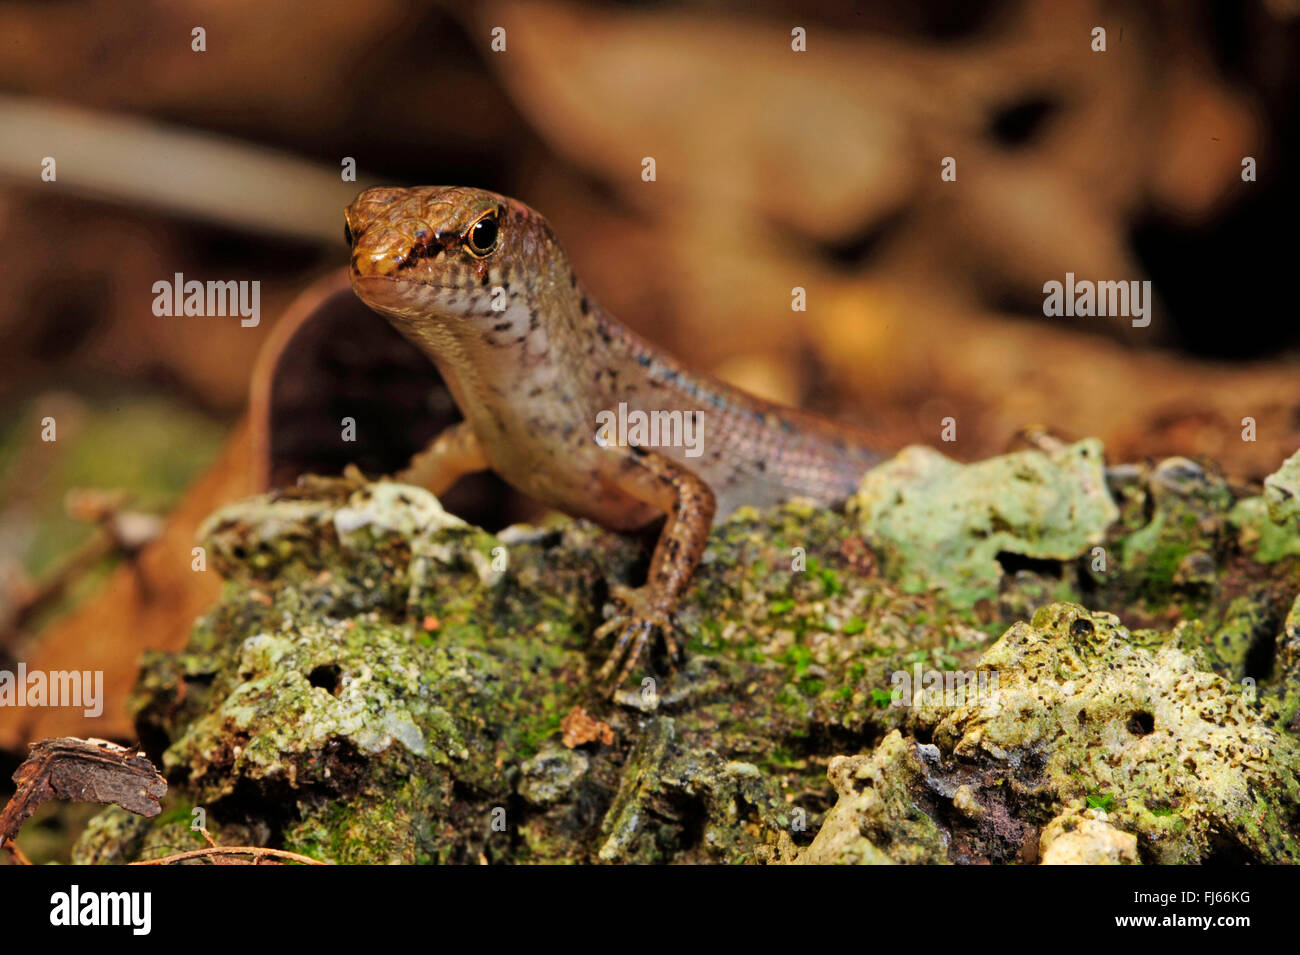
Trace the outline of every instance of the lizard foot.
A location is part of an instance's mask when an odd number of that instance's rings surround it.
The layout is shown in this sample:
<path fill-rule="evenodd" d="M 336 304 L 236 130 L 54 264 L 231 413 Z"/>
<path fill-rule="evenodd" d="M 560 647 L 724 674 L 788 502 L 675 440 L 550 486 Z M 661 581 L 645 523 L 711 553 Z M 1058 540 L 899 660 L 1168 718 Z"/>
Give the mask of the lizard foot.
<path fill-rule="evenodd" d="M 595 630 L 595 638 L 600 640 L 612 633 L 618 634 L 611 652 L 596 675 L 599 682 L 606 682 L 617 668 L 617 677 L 606 687 L 606 695 L 612 696 L 619 685 L 623 683 L 639 660 L 648 653 L 656 632 L 664 637 L 671 666 L 679 655 L 679 648 L 674 637 L 674 625 L 669 613 L 655 606 L 647 588 L 632 588 L 617 584 L 612 587 L 612 597 L 622 608 Z"/>

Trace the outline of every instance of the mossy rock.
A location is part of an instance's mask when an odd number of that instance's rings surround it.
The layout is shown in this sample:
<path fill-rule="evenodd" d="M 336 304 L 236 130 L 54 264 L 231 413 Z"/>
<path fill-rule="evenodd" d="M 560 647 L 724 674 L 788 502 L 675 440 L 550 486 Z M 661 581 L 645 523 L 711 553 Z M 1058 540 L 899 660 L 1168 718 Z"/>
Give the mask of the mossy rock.
<path fill-rule="evenodd" d="M 151 821 L 106 809 L 79 842 L 77 860 L 118 863 L 202 846 L 195 811 L 222 844 L 275 846 L 333 862 L 1028 862 L 1050 843 L 1053 857 L 1131 859 L 1131 839 L 1141 861 L 1296 861 L 1296 687 L 1300 680 L 1300 561 L 1260 561 L 1229 528 L 1233 494 L 1164 494 L 1159 469 L 1130 472 L 1119 508 L 1097 444 L 1087 443 L 1037 458 L 1015 455 L 965 467 L 907 456 L 864 484 L 871 500 L 917 500 L 910 516 L 857 507 L 847 514 L 803 504 L 738 512 L 716 528 L 677 619 L 688 660 L 671 676 L 658 656 L 611 702 L 592 678 L 608 648 L 592 644 L 612 582 L 637 582 L 647 558 L 639 543 L 579 521 L 488 534 L 447 514 L 427 491 L 387 482 L 362 486 L 324 479 L 224 508 L 205 525 L 202 543 L 227 585 L 182 652 L 148 654 L 131 705 L 143 745 L 171 782 L 165 813 Z M 1172 547 L 1170 506 L 1196 513 L 1193 548 L 1208 554 L 1208 577 L 1150 582 L 1150 560 L 1114 560 L 1098 571 L 1092 549 L 1134 554 L 1155 538 Z M 968 500 L 962 543 L 931 562 L 890 542 L 900 527 L 925 529 L 922 496 L 943 484 Z M 977 683 L 950 699 L 943 675 L 997 673 L 994 704 Z M 997 514 L 1016 516 L 992 545 L 973 532 Z M 997 559 L 1008 546 L 1035 562 L 1009 572 Z M 1037 503 L 1014 500 L 1033 484 Z"/>

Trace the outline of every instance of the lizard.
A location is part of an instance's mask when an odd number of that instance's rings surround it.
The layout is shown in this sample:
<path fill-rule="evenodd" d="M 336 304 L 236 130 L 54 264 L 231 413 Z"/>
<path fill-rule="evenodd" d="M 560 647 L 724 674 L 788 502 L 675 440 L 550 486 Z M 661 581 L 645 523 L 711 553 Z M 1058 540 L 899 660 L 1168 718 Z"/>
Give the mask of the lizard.
<path fill-rule="evenodd" d="M 594 631 L 597 642 L 615 634 L 611 651 L 595 677 L 611 696 L 661 637 L 671 666 L 680 658 L 673 615 L 695 572 L 714 522 L 743 505 L 768 506 L 798 495 L 828 507 L 845 501 L 880 457 L 868 432 L 758 398 L 681 362 L 624 327 L 599 306 L 576 275 L 553 229 L 542 215 L 517 200 L 472 187 L 367 188 L 345 209 L 351 287 L 363 303 L 384 317 L 437 367 L 464 419 L 438 435 L 396 478 L 440 494 L 466 473 L 489 469 L 536 501 L 620 533 L 652 531 L 662 522 L 643 586 L 609 585 L 616 611 Z M 616 408 L 630 421 L 661 413 L 660 422 L 692 421 L 698 440 L 647 442 L 608 432 Z"/>

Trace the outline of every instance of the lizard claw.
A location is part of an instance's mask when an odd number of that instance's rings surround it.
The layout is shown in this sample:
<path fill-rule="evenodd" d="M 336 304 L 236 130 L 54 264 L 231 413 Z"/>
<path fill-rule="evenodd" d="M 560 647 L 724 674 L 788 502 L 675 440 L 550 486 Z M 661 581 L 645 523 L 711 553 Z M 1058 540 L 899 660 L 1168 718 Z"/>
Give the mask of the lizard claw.
<path fill-rule="evenodd" d="M 680 652 L 674 636 L 674 624 L 669 613 L 653 605 L 651 596 L 645 588 L 635 589 L 616 584 L 612 589 L 612 596 L 623 607 L 595 630 L 595 637 L 599 640 L 613 633 L 618 634 L 611 652 L 596 675 L 599 682 L 608 681 L 617 668 L 617 675 L 607 686 L 607 695 L 613 695 L 618 686 L 624 682 L 638 662 L 647 654 L 656 633 L 663 636 L 668 651 L 670 664 L 675 669 L 674 663 Z"/>

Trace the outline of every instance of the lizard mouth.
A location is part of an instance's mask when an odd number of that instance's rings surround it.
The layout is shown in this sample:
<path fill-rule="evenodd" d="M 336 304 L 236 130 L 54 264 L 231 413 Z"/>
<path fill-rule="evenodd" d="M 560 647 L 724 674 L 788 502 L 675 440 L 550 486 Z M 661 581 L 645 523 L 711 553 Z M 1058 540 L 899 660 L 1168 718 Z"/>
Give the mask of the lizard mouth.
<path fill-rule="evenodd" d="M 447 298 L 459 294 L 467 297 L 474 291 L 457 285 L 432 282 L 407 274 L 395 274 L 377 275 L 360 273 L 354 267 L 351 271 L 351 284 L 356 295 L 369 307 L 386 314 L 408 319 L 435 314 L 450 305 Z"/>
<path fill-rule="evenodd" d="M 408 289 L 428 288 L 446 291 L 470 291 L 461 285 L 429 281 L 423 278 L 409 274 L 374 275 L 359 273 L 354 269 L 351 273 L 351 280 L 354 288 L 364 287 L 378 289 L 398 287 Z"/>

